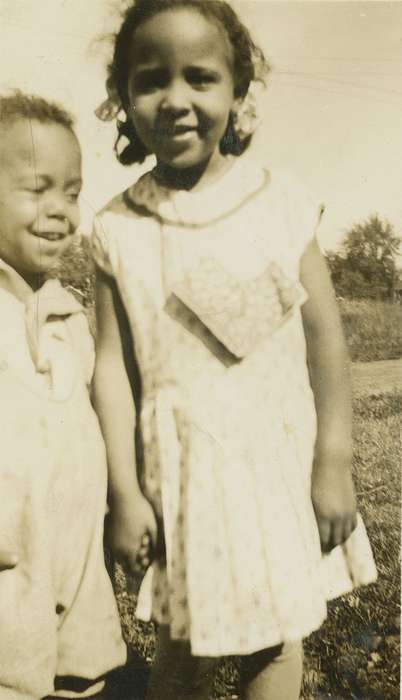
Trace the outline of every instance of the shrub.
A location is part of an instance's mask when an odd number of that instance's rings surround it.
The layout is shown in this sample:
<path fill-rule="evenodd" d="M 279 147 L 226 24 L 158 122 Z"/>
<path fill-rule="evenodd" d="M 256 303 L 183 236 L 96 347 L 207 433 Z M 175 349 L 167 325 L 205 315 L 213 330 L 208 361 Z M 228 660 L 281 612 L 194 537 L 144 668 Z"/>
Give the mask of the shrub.
<path fill-rule="evenodd" d="M 93 307 L 94 301 L 95 268 L 91 253 L 90 242 L 86 236 L 82 236 L 74 239 L 71 245 L 64 254 L 60 260 L 58 266 L 52 271 L 52 275 L 58 277 L 64 286 L 69 288 L 86 309 Z"/>

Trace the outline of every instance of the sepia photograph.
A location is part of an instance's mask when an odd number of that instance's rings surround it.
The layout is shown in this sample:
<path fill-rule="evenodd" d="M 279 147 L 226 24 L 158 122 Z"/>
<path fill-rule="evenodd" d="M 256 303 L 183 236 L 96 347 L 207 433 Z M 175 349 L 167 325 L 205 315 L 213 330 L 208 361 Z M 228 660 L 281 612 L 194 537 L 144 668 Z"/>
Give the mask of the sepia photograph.
<path fill-rule="evenodd" d="M 402 0 L 0 0 L 0 631 L 0 700 L 400 700 L 400 500 L 402 377 Z"/>

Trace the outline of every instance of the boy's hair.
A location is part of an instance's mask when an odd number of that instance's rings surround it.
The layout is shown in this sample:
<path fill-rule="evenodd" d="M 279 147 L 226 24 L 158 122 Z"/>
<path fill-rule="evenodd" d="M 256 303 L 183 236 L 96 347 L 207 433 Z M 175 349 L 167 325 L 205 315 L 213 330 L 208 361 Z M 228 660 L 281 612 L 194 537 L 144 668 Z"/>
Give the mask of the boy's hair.
<path fill-rule="evenodd" d="M 74 117 L 56 103 L 48 101 L 41 97 L 29 94 L 17 90 L 8 95 L 0 95 L 0 127 L 4 124 L 11 124 L 19 119 L 29 119 L 45 123 L 55 123 L 60 125 L 73 132 L 74 124 Z"/>
<path fill-rule="evenodd" d="M 270 69 L 262 50 L 253 41 L 249 32 L 230 5 L 224 0 L 133 0 L 125 13 L 122 24 L 115 37 L 113 58 L 108 68 L 109 77 L 107 84 L 118 94 L 122 108 L 126 115 L 126 121 L 117 120 L 118 136 L 115 146 L 115 150 L 118 160 L 125 165 L 143 161 L 149 153 L 138 137 L 128 114 L 129 108 L 128 85 L 130 48 L 134 32 L 145 21 L 162 12 L 178 8 L 193 8 L 207 19 L 215 23 L 226 35 L 232 47 L 234 59 L 233 71 L 235 88 L 234 97 L 245 97 L 252 80 L 263 80 Z M 251 140 L 251 135 L 241 140 L 235 131 L 231 118 L 220 145 L 221 153 L 239 155 L 247 148 Z M 123 135 L 130 142 L 120 153 L 117 149 L 118 142 Z"/>

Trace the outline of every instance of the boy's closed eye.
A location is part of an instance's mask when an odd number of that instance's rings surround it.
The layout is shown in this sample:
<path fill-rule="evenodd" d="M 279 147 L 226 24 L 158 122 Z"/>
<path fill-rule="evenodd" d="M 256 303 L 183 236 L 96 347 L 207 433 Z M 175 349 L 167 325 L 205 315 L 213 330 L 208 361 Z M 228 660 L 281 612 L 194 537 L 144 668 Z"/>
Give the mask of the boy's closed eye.
<path fill-rule="evenodd" d="M 75 201 L 76 203 L 79 198 L 80 194 L 80 190 L 76 191 L 68 192 L 67 191 L 66 196 L 68 200 L 69 201 L 74 203 Z"/>
<path fill-rule="evenodd" d="M 49 180 L 44 181 L 40 182 L 26 182 L 22 183 L 22 189 L 27 192 L 35 196 L 39 196 L 46 193 L 46 192 L 54 187 L 53 183 Z M 81 182 L 74 182 L 72 187 L 70 183 L 65 190 L 65 195 L 68 201 L 72 202 L 76 202 L 80 196 L 81 188 Z"/>
<path fill-rule="evenodd" d="M 19 188 L 24 191 L 34 194 L 39 194 L 43 193 L 46 189 L 48 183 L 40 182 L 35 178 L 31 180 L 25 180 L 21 182 Z"/>

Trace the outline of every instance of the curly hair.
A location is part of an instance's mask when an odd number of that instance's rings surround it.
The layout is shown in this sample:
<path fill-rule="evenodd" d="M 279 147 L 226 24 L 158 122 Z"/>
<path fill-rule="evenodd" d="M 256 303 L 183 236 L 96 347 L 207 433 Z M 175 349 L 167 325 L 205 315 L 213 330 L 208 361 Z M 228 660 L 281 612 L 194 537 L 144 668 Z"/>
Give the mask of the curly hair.
<path fill-rule="evenodd" d="M 249 32 L 230 5 L 224 0 L 134 0 L 126 10 L 122 24 L 115 37 L 113 57 L 108 69 L 107 87 L 118 97 L 126 119 L 117 121 L 118 136 L 115 145 L 115 150 L 118 160 L 125 165 L 142 162 L 149 153 L 136 134 L 135 128 L 128 115 L 129 109 L 128 82 L 130 69 L 129 58 L 133 36 L 137 28 L 144 22 L 162 12 L 178 8 L 191 8 L 197 11 L 207 19 L 218 25 L 219 29 L 224 31 L 233 49 L 234 98 L 246 97 L 251 81 L 256 80 L 263 81 L 270 68 L 262 51 L 253 41 Z M 240 139 L 233 125 L 233 119 L 229 118 L 228 126 L 220 144 L 222 154 L 231 153 L 239 156 L 248 147 L 252 136 Z M 118 146 L 121 137 L 126 137 L 128 145 L 119 153 Z"/>
<path fill-rule="evenodd" d="M 19 119 L 29 119 L 38 121 L 44 123 L 55 123 L 60 125 L 73 132 L 74 124 L 74 117 L 57 104 L 46 100 L 38 96 L 24 93 L 18 90 L 14 90 L 10 95 L 0 95 L 0 124 L 11 123 Z"/>

